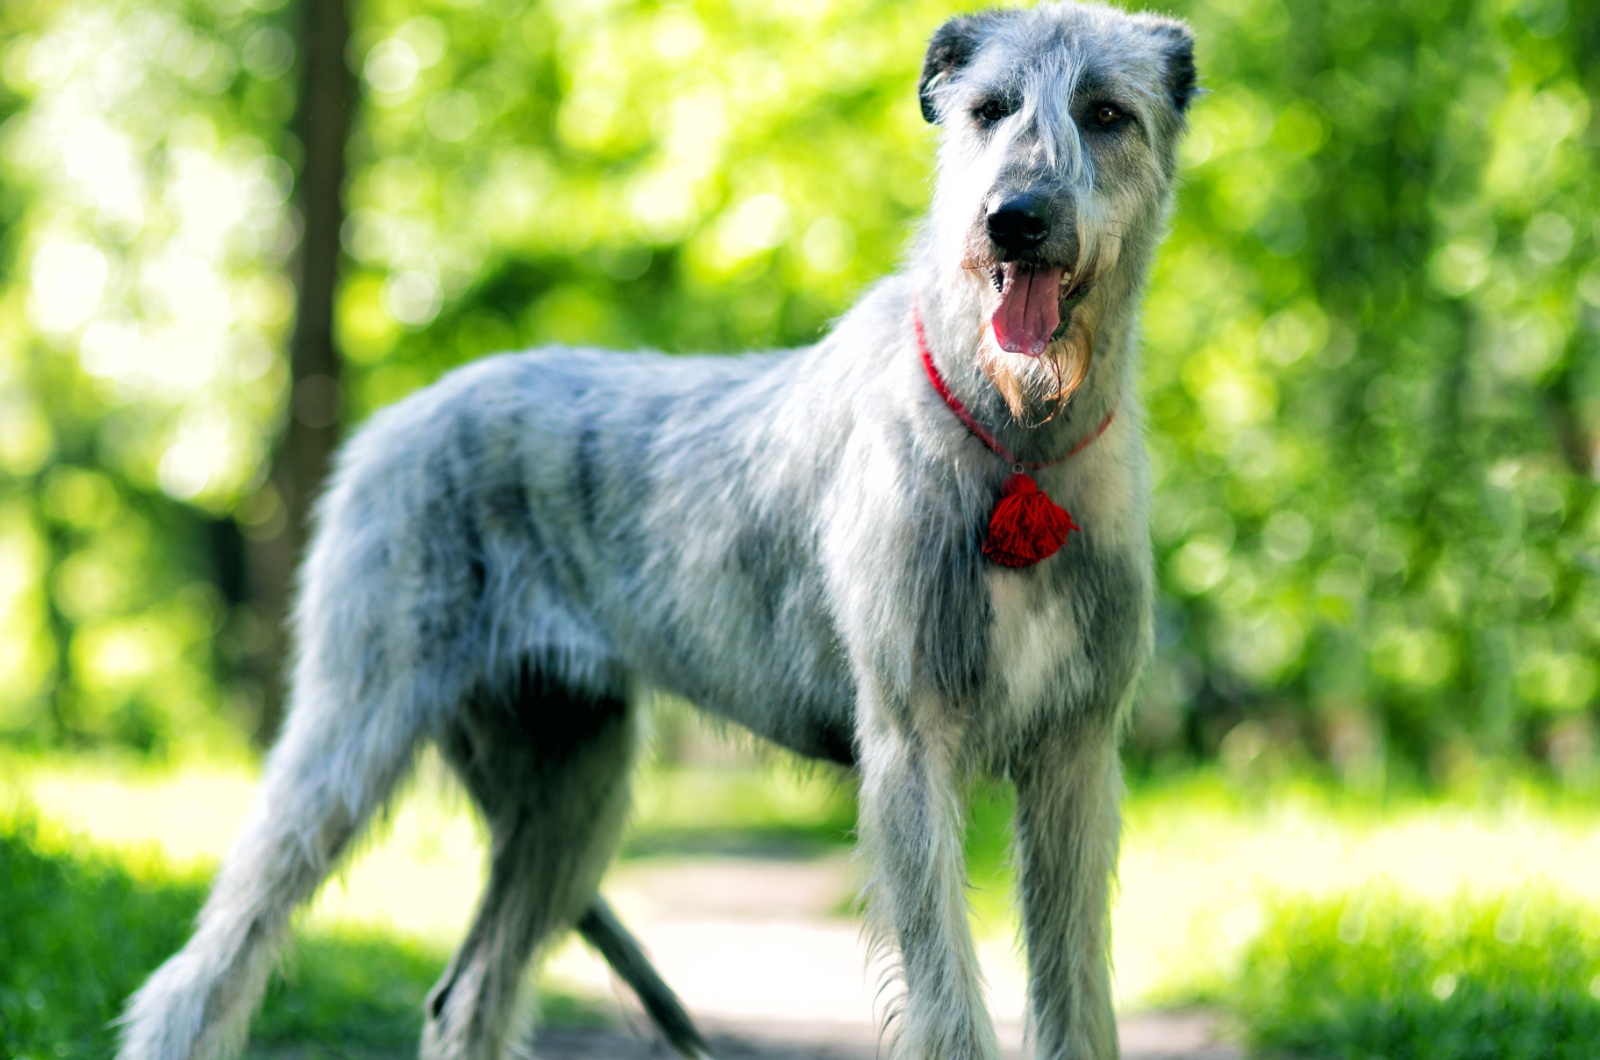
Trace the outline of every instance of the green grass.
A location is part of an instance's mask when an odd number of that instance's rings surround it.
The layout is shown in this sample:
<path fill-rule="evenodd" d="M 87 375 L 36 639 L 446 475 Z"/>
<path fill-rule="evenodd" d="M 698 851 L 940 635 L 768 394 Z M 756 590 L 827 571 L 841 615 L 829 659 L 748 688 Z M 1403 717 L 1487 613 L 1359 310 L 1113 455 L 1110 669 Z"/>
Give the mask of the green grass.
<path fill-rule="evenodd" d="M 65 838 L 24 812 L 0 821 L 0 892 L 4 897 L 4 915 L 0 917 L 0 1056 L 22 1060 L 51 1057 L 99 1057 L 111 1054 L 115 1034 L 111 1024 L 126 998 L 160 962 L 183 944 L 206 889 L 201 878 L 164 871 L 157 859 L 59 851 Z M 252 1050 L 294 1045 L 297 1057 L 353 1057 L 415 1051 L 425 993 L 443 969 L 443 956 L 426 946 L 358 932 L 313 933 L 300 936 L 251 1029 Z M 598 1017 L 590 1005 L 554 994 L 541 1000 L 548 1019 L 558 1023 L 593 1022 Z"/>
<path fill-rule="evenodd" d="M 1424 905 L 1387 891 L 1368 891 L 1315 902 L 1289 902 L 1276 909 L 1246 955 L 1243 971 L 1227 997 L 1250 1041 L 1259 1053 L 1350 1060 L 1590 1060 L 1600 1057 L 1600 908 L 1532 891 L 1487 900 L 1466 899 Z"/>
<path fill-rule="evenodd" d="M 0 833 L 0 893 L 4 893 L 4 916 L 0 918 L 0 1054 L 13 1058 L 108 1055 L 112 1038 L 106 1024 L 116 1015 L 124 998 L 158 962 L 180 944 L 204 891 L 195 881 L 145 885 L 109 859 L 54 856 L 38 851 L 38 826 L 24 817 Z"/>

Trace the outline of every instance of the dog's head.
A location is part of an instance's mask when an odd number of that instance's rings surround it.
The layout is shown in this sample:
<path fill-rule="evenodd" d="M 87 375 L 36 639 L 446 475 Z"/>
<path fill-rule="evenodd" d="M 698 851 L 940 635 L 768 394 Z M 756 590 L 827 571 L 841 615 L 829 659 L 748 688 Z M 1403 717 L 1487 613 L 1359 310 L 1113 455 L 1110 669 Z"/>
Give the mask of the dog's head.
<path fill-rule="evenodd" d="M 1197 90 L 1192 37 L 1186 25 L 1167 18 L 1081 4 L 1049 4 L 1030 10 L 1003 10 L 951 19 L 934 34 L 925 59 L 919 91 L 923 116 L 944 129 L 930 234 L 943 268 L 960 271 L 955 283 L 970 288 L 987 322 L 981 347 L 984 369 L 1019 418 L 1028 403 L 1064 399 L 1088 374 L 1098 329 L 1117 305 L 1130 304 L 1163 228 L 1187 106 Z"/>

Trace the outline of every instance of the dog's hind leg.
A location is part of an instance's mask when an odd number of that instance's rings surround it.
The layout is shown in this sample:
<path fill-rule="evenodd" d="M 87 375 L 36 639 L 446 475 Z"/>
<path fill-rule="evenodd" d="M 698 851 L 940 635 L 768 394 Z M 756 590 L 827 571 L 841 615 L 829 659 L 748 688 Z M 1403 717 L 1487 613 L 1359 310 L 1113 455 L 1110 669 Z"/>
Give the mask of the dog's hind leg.
<path fill-rule="evenodd" d="M 576 923 L 595 898 L 599 878 L 614 849 L 629 803 L 629 773 L 636 745 L 634 708 L 620 698 L 586 696 L 525 679 L 519 695 L 485 697 L 466 708 L 440 746 L 486 818 L 491 843 L 489 877 L 469 933 L 428 1000 L 422 1054 L 429 1060 L 497 1060 L 504 1055 L 511 1032 L 519 984 L 537 946 L 551 934 Z"/>
<path fill-rule="evenodd" d="M 678 998 L 661 978 L 638 943 L 616 917 L 606 902 L 597 895 L 577 925 L 580 936 L 598 951 L 613 971 L 625 981 L 638 997 L 646 1012 L 669 1043 L 679 1054 L 692 1060 L 708 1060 L 711 1051 Z"/>
<path fill-rule="evenodd" d="M 1115 1060 L 1119 1047 L 1111 994 L 1109 903 L 1118 842 L 1121 777 L 1112 722 L 1099 733 L 1079 733 L 1041 742 L 1012 770 L 1017 792 L 1016 834 L 1019 887 L 1029 971 L 1029 1021 L 1038 1060 Z"/>
<path fill-rule="evenodd" d="M 294 909 L 310 898 L 354 836 L 389 795 L 412 761 L 418 733 L 406 716 L 390 713 L 371 703 L 345 704 L 301 681 L 285 731 L 272 752 L 252 816 L 219 873 L 188 944 L 162 966 L 132 998 L 122 1019 L 121 1060 L 185 1060 L 231 1054 L 241 1044 L 250 1015 L 258 1004 Z"/>

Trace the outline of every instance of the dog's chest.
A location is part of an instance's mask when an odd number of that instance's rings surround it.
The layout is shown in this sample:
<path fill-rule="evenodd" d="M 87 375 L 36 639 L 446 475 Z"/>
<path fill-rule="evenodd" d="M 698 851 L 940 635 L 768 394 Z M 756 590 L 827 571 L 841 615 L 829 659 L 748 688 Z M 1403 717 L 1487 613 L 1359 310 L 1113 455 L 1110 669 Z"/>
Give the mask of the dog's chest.
<path fill-rule="evenodd" d="M 1022 705 L 1037 704 L 1064 675 L 1081 668 L 1085 656 L 1077 611 L 1063 595 L 1038 592 L 1021 577 L 1008 570 L 996 570 L 988 577 L 993 613 L 989 647 L 1007 700 Z"/>
<path fill-rule="evenodd" d="M 992 611 L 988 643 L 994 692 L 1014 711 L 1029 717 L 1044 709 L 1065 711 L 1110 709 L 1121 700 L 1146 655 L 1151 606 L 1148 560 L 1134 551 L 1097 551 L 1078 539 L 1038 568 L 1020 571 L 996 568 L 986 575 Z"/>

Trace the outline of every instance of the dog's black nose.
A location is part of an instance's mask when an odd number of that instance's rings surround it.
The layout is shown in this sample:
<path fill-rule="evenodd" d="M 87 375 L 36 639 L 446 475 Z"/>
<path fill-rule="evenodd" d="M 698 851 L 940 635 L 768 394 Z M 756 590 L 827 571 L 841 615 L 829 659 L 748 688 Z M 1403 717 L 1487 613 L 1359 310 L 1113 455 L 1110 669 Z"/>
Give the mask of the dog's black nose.
<path fill-rule="evenodd" d="M 1033 250 L 1043 242 L 1048 234 L 1050 225 L 1049 205 L 1045 198 L 1028 193 L 997 195 L 991 198 L 986 220 L 988 234 L 994 243 L 1007 254 L 1018 254 Z"/>

